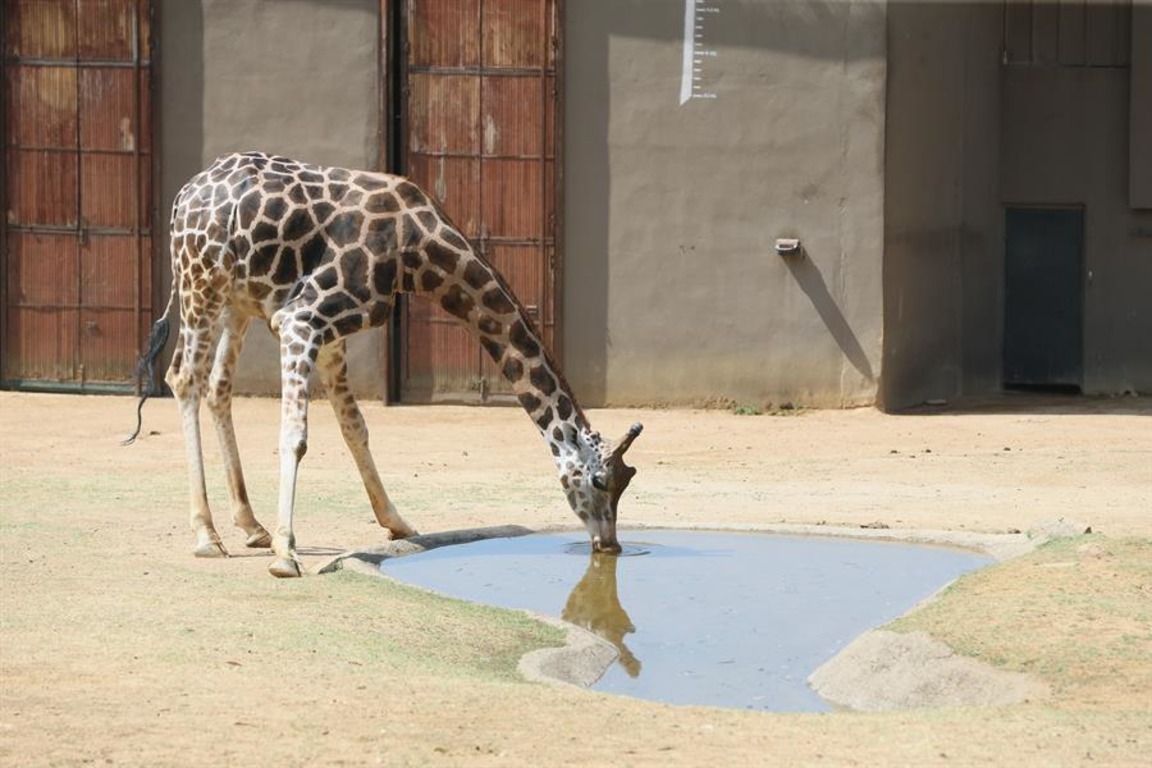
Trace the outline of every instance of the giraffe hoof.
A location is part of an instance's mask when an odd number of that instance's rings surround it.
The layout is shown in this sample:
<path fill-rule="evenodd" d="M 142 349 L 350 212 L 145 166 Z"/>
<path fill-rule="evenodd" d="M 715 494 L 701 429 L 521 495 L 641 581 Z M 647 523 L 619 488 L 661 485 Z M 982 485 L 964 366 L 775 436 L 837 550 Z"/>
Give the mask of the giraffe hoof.
<path fill-rule="evenodd" d="M 271 534 L 262 528 L 248 536 L 245 542 L 245 546 L 251 548 L 261 548 L 266 549 L 271 547 Z"/>
<path fill-rule="evenodd" d="M 298 562 L 291 558 L 279 557 L 269 567 L 269 572 L 274 576 L 278 578 L 298 578 L 302 576 L 302 571 Z"/>
<path fill-rule="evenodd" d="M 194 555 L 199 558 L 225 558 L 229 556 L 227 551 L 220 541 L 209 541 L 199 544 L 193 551 Z"/>

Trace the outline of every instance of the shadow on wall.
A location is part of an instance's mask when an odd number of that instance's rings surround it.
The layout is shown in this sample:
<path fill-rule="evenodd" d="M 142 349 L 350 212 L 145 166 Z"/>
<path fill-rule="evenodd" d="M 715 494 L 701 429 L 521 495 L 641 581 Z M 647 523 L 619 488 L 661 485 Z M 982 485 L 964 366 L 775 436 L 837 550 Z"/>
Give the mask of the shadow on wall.
<path fill-rule="evenodd" d="M 160 115 L 164 118 L 161 127 L 161 159 L 160 196 L 155 223 L 161 235 L 159 248 L 163 274 L 168 278 L 168 240 L 169 220 L 173 199 L 183 184 L 204 167 L 204 25 L 202 2 L 165 2 L 160 9 L 163 18 L 160 24 L 159 56 L 161 60 Z M 167 298 L 168 286 L 163 286 L 161 307 Z"/>
<path fill-rule="evenodd" d="M 169 223 L 173 200 L 183 184 L 204 167 L 202 152 L 204 141 L 204 30 L 202 2 L 162 2 L 157 9 L 158 20 L 159 102 L 155 108 L 158 119 L 154 144 L 159 152 L 159 170 L 155 183 L 159 192 L 153 226 L 159 236 L 155 238 L 154 272 L 158 277 L 153 286 L 153 305 L 158 316 L 168 300 L 172 282 L 169 235 Z M 162 380 L 178 334 L 172 333 L 162 358 L 163 365 L 157 365 L 157 376 Z"/>
<path fill-rule="evenodd" d="M 866 353 L 860 343 L 830 292 L 822 275 L 815 263 L 801 250 L 800 254 L 783 258 L 786 265 L 799 286 L 809 298 L 821 319 L 847 359 L 861 375 L 871 384 L 876 380 Z"/>

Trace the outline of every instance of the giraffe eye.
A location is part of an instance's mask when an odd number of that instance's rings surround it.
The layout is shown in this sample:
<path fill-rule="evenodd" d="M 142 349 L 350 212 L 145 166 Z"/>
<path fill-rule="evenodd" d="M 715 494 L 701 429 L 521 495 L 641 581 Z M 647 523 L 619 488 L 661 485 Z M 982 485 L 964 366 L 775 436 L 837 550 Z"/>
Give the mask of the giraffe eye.
<path fill-rule="evenodd" d="M 607 478 L 605 473 L 601 471 L 593 474 L 592 479 L 592 483 L 594 487 L 601 491 L 606 492 L 608 491 Z"/>

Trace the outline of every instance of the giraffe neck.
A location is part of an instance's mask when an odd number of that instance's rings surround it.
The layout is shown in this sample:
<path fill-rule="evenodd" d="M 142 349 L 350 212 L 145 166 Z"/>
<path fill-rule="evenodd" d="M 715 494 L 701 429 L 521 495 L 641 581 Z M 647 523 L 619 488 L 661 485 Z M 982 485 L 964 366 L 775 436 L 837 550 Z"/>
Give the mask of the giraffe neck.
<path fill-rule="evenodd" d="M 500 275 L 453 227 L 445 222 L 435 238 L 425 244 L 419 265 L 413 258 L 404 263 L 405 274 L 402 285 L 435 301 L 446 311 L 464 323 L 512 386 L 515 396 L 547 442 L 557 463 L 581 450 L 581 434 L 590 432 L 588 422 L 565 379 L 524 308 Z"/>

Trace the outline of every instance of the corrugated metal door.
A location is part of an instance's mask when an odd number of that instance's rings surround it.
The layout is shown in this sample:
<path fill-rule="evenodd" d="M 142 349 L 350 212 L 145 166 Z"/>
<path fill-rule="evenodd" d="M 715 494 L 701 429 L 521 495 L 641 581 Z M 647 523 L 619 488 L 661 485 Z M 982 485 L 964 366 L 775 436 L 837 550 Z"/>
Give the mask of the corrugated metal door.
<path fill-rule="evenodd" d="M 450 217 L 506 278 L 551 346 L 555 335 L 556 175 L 558 0 L 408 0 L 403 38 L 404 157 L 406 173 L 439 199 Z M 401 314 L 401 398 L 406 402 L 453 401 L 476 402 L 512 393 L 474 338 L 447 314 L 422 299 L 408 300 Z"/>
<path fill-rule="evenodd" d="M 128 389 L 140 343 L 151 319 L 152 186 L 150 0 L 4 0 L 4 193 L 2 326 L 0 333 L 3 386 L 12 387 L 83 389 Z"/>

